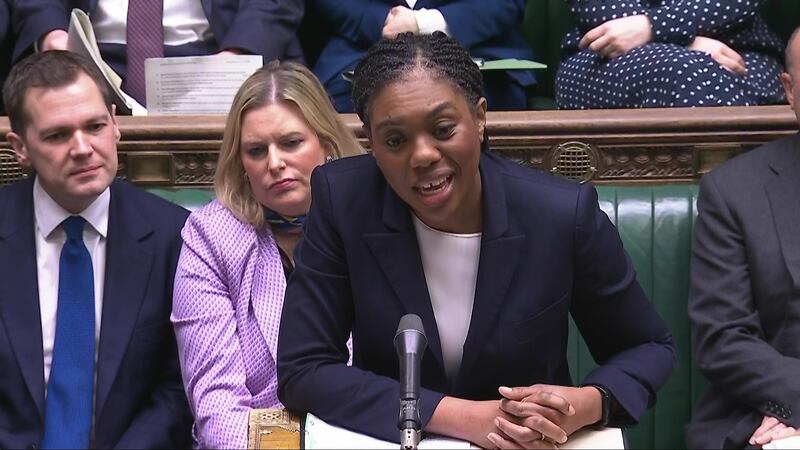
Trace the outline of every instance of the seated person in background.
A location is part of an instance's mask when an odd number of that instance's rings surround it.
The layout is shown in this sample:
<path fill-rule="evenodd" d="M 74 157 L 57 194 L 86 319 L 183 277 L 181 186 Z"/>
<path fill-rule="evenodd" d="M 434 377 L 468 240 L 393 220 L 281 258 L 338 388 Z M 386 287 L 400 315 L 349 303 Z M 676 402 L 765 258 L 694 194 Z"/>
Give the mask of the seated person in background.
<path fill-rule="evenodd" d="M 89 13 L 103 58 L 123 79 L 123 90 L 144 105 L 145 101 L 144 60 L 149 57 L 168 56 L 189 56 L 219 54 L 249 54 L 262 55 L 265 59 L 302 60 L 302 52 L 296 32 L 304 12 L 304 0 L 267 0 L 249 1 L 227 0 L 71 0 L 25 0 L 15 2 L 14 21 L 19 38 L 14 51 L 14 59 L 18 58 L 36 42 L 40 50 L 66 49 L 69 14 L 73 8 L 79 8 Z"/>
<path fill-rule="evenodd" d="M 334 100 L 338 112 L 354 112 L 351 96 L 351 83 L 342 77 L 342 72 L 353 70 L 370 46 L 382 37 L 394 37 L 400 33 L 430 34 L 437 30 L 446 33 L 468 49 L 472 57 L 490 60 L 509 58 L 533 59 L 532 51 L 516 29 L 524 12 L 525 0 L 347 0 L 314 0 L 308 8 L 308 14 L 315 14 L 332 29 L 333 34 L 323 48 L 313 70 Z M 493 110 L 520 110 L 526 108 L 526 90 L 536 83 L 532 70 L 509 71 L 493 71 L 485 76 L 487 96 Z"/>
<path fill-rule="evenodd" d="M 800 426 L 800 293 L 796 287 L 800 276 L 800 208 L 796 205 L 800 194 L 800 134 L 777 140 L 735 158 L 701 178 L 691 269 L 689 309 L 695 358 L 710 384 L 686 428 L 688 448 L 742 448 L 749 445 L 759 447 L 774 439 L 795 434 Z M 781 77 L 786 95 L 800 125 L 800 28 L 793 34 L 786 51 L 786 72 Z"/>
<path fill-rule="evenodd" d="M 10 19 L 9 0 L 0 0 L 0 86 L 2 86 L 6 78 L 11 67 L 11 45 Z M 0 115 L 5 115 L 5 110 L 3 104 L 2 96 L 0 96 Z"/>
<path fill-rule="evenodd" d="M 317 168 L 312 179 L 313 202 L 295 258 L 296 270 L 287 289 L 280 331 L 278 357 L 279 397 L 288 408 L 312 413 L 331 423 L 387 440 L 398 440 L 398 361 L 392 342 L 400 317 L 412 312 L 421 316 L 429 343 L 421 369 L 422 420 L 425 431 L 463 439 L 486 448 L 562 444 L 571 433 L 589 424 L 635 425 L 668 377 L 676 361 L 670 333 L 643 293 L 614 226 L 599 208 L 595 188 L 521 167 L 481 148 L 489 145 L 484 134 L 487 106 L 480 72 L 467 51 L 441 32 L 423 36 L 405 33 L 394 39 L 383 39 L 372 47 L 355 71 L 353 100 L 371 144 L 372 155 L 345 159 Z M 565 356 L 570 312 L 600 366 L 574 388 Z M 353 366 L 349 368 L 346 341 L 353 332 Z"/>
<path fill-rule="evenodd" d="M 563 48 L 568 56 L 561 63 L 556 78 L 556 99 L 560 109 L 750 105 L 782 103 L 785 99 L 778 79 L 782 70 L 780 62 L 783 44 L 759 15 L 759 7 L 767 0 L 682 0 L 568 0 L 579 27 L 565 36 Z"/>
<path fill-rule="evenodd" d="M 184 209 L 114 178 L 118 167 L 116 143 L 121 137 L 103 77 L 91 61 L 71 52 L 53 51 L 30 56 L 14 65 L 3 91 L 12 131 L 6 135 L 21 164 L 36 171 L 30 178 L 0 189 L 0 289 L 0 399 L 0 448 L 180 448 L 191 444 L 191 415 L 182 386 L 175 337 L 169 322 L 174 274 L 181 245 L 180 231 L 189 213 Z"/>
<path fill-rule="evenodd" d="M 364 153 L 349 129 L 340 121 L 320 83 L 310 71 L 299 64 L 275 62 L 259 70 L 246 80 L 237 93 L 227 120 L 215 178 L 216 200 L 191 215 L 183 231 L 184 240 L 175 281 L 172 319 L 176 332 L 186 392 L 195 417 L 194 434 L 195 444 L 201 448 L 246 448 L 249 410 L 281 406 L 277 396 L 276 359 L 278 329 L 287 279 L 293 270 L 292 253 L 302 234 L 302 225 L 311 202 L 310 176 L 316 166 L 345 155 Z"/>

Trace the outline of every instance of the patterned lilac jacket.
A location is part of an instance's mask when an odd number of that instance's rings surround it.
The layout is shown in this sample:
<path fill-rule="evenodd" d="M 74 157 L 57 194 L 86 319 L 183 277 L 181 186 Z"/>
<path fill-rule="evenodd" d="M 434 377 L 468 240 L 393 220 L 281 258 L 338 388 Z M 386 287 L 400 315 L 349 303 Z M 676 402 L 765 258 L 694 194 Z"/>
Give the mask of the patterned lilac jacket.
<path fill-rule="evenodd" d="M 246 448 L 249 409 L 255 408 L 281 407 L 277 397 L 276 362 L 277 340 L 286 282 L 277 245 L 269 230 L 259 231 L 235 218 L 229 210 L 216 200 L 190 215 L 182 231 L 183 245 L 175 278 L 172 320 L 176 333 L 185 390 L 195 418 L 193 433 L 196 446 L 203 448 Z"/>

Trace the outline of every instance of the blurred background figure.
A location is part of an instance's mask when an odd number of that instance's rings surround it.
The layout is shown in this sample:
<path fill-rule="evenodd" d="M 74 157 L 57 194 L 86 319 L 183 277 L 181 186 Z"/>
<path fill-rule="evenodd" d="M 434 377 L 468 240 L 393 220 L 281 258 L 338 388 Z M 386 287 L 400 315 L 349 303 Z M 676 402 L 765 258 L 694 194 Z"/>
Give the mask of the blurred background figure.
<path fill-rule="evenodd" d="M 302 60 L 302 50 L 296 33 L 304 13 L 304 0 L 262 0 L 254 1 L 220 0 L 16 0 L 13 15 L 13 21 L 18 38 L 14 52 L 14 61 L 37 45 L 39 50 L 66 49 L 69 14 L 74 7 L 89 13 L 103 59 L 124 79 L 122 89 L 144 105 L 144 60 L 149 57 L 189 56 L 219 54 L 261 54 L 266 62 L 276 59 L 287 60 Z"/>
<path fill-rule="evenodd" d="M 341 77 L 342 72 L 352 71 L 371 45 L 383 37 L 395 37 L 400 33 L 429 34 L 441 30 L 469 50 L 471 57 L 492 60 L 508 58 L 533 59 L 533 52 L 516 29 L 523 18 L 525 0 L 346 0 L 310 0 L 307 13 L 312 23 L 320 25 L 313 30 L 314 36 L 322 35 L 321 29 L 327 30 L 331 35 L 322 46 L 318 58 L 311 56 L 314 71 L 333 98 L 338 112 L 354 112 L 350 97 L 351 83 Z M 492 71 L 485 75 L 486 91 L 490 110 L 517 110 L 526 108 L 527 90 L 536 83 L 533 72 L 526 70 Z"/>
<path fill-rule="evenodd" d="M 758 11 L 767 0 L 634 0 L 568 0 L 578 26 L 564 38 L 565 52 L 569 55 L 563 61 L 556 76 L 556 99 L 560 109 L 749 105 L 784 103 L 785 97 L 779 82 L 783 43 L 769 28 Z"/>

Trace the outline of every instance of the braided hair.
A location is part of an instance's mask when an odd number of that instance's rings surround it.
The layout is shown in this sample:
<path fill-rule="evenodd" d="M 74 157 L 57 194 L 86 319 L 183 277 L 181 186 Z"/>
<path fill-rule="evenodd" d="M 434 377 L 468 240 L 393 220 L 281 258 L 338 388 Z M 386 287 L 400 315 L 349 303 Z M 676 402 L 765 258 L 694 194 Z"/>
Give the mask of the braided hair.
<path fill-rule="evenodd" d="M 467 50 L 462 47 L 453 39 L 440 31 L 429 35 L 416 35 L 409 32 L 398 35 L 395 39 L 382 39 L 373 45 L 357 66 L 354 73 L 352 92 L 353 103 L 357 114 L 366 127 L 369 128 L 369 114 L 372 101 L 384 87 L 420 69 L 436 79 L 446 81 L 463 94 L 474 112 L 480 98 L 484 96 L 482 78 L 479 68 L 471 58 Z"/>

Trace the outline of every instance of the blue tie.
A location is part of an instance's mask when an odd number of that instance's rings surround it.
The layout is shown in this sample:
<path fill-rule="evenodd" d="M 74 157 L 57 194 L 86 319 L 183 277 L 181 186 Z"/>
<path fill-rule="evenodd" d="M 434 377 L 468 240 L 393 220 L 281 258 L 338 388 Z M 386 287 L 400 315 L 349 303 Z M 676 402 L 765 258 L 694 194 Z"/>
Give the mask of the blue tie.
<path fill-rule="evenodd" d="M 55 339 L 51 369 L 47 389 L 45 412 L 45 428 L 42 448 L 88 448 L 92 421 L 95 338 L 95 309 L 93 268 L 91 258 L 83 241 L 83 231 L 85 220 L 79 216 L 72 216 L 61 222 L 67 236 L 60 256 L 57 316 Z"/>

